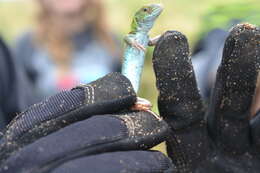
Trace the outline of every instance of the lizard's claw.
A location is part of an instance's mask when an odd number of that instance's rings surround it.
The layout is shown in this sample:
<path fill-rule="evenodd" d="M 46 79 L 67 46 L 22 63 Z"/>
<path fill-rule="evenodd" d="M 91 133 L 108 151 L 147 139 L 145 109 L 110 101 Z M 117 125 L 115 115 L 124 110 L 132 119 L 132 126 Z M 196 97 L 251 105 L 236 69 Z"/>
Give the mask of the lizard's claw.
<path fill-rule="evenodd" d="M 144 51 L 145 53 L 146 49 L 143 45 L 142 45 L 135 41 L 132 43 L 132 45 L 133 47 L 141 51 Z"/>

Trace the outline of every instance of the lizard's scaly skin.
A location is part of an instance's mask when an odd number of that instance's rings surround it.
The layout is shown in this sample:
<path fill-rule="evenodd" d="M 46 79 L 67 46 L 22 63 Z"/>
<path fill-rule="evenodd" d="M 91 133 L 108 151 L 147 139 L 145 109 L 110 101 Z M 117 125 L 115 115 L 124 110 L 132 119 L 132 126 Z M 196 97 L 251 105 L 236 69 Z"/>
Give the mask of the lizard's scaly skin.
<path fill-rule="evenodd" d="M 135 42 L 142 45 L 145 48 L 147 48 L 149 40 L 148 32 L 151 30 L 155 21 L 161 13 L 163 9 L 161 5 L 159 4 L 153 4 L 142 7 L 139 11 L 138 10 L 134 17 L 131 29 L 131 32 L 125 38 L 129 41 L 125 49 L 124 55 L 124 59 L 122 69 L 122 74 L 126 76 L 131 82 L 136 92 L 138 91 L 144 62 L 145 56 L 145 51 L 138 49 L 131 44 L 131 42 Z"/>

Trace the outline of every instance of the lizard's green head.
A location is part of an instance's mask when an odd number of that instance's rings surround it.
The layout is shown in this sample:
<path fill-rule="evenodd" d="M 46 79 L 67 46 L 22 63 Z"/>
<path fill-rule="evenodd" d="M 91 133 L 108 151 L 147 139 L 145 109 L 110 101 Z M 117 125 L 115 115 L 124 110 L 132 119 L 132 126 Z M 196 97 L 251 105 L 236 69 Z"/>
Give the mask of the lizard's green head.
<path fill-rule="evenodd" d="M 163 10 L 163 8 L 161 4 L 151 4 L 143 7 L 135 13 L 134 20 L 132 24 L 132 28 L 148 30 L 149 31 L 152 27 L 155 21 L 161 13 Z"/>

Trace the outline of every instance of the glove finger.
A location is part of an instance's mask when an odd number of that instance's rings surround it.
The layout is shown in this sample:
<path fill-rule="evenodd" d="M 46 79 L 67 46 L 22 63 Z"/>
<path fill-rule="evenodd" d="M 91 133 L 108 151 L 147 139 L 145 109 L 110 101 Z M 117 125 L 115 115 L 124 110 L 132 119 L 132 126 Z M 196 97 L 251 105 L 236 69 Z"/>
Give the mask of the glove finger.
<path fill-rule="evenodd" d="M 159 92 L 158 103 L 160 114 L 170 126 L 172 130 L 171 135 L 166 141 L 168 155 L 169 155 L 180 172 L 192 172 L 208 153 L 208 145 L 206 131 L 206 125 L 203 118 L 204 114 L 204 110 L 201 98 L 197 86 L 193 68 L 189 54 L 189 48 L 187 40 L 185 36 L 179 32 L 175 31 L 167 31 L 160 39 L 155 48 L 154 53 L 153 61 L 157 85 Z"/>
<path fill-rule="evenodd" d="M 0 151 L 1 159 L 5 159 L 8 155 L 8 154 L 17 148 L 34 141 L 39 138 L 59 129 L 71 123 L 85 119 L 93 115 L 99 114 L 112 113 L 131 107 L 135 103 L 136 95 L 128 79 L 119 73 L 113 73 L 87 85 L 82 85 L 75 88 L 70 91 L 65 91 L 51 97 L 38 104 L 34 105 L 24 112 L 22 113 L 10 123 L 1 141 L 1 147 Z"/>
<path fill-rule="evenodd" d="M 14 173 L 17 169 L 20 173 L 27 172 L 25 173 L 35 172 L 39 173 L 44 172 L 48 172 L 48 170 L 59 165 L 68 160 L 79 157 L 104 152 L 143 149 L 148 149 L 164 141 L 167 135 L 168 129 L 167 124 L 163 121 L 158 119 L 148 112 L 133 112 L 128 114 L 116 115 L 112 115 L 96 116 L 80 122 L 75 123 L 49 135 L 41 138 L 33 143 L 19 150 L 8 158 L 1 166 L 2 172 L 7 172 Z"/>
<path fill-rule="evenodd" d="M 249 122 L 250 108 L 255 89 L 256 82 L 258 71 L 260 53 L 259 44 L 259 29 L 249 24 L 240 24 L 232 29 L 225 43 L 222 61 L 218 69 L 215 87 L 211 99 L 208 115 L 208 122 L 210 134 L 217 143 L 219 147 L 234 154 L 239 153 L 243 153 L 249 145 Z"/>
<path fill-rule="evenodd" d="M 118 152 L 101 154 L 82 158 L 70 161 L 62 165 L 51 172 L 52 173 L 85 173 L 87 169 L 89 172 L 102 173 L 117 173 L 121 172 L 142 173 L 156 173 L 173 173 L 177 172 L 172 163 L 170 159 L 163 154 L 159 152 L 145 151 L 129 151 L 127 152 Z"/>
<path fill-rule="evenodd" d="M 153 60 L 153 64 L 156 77 L 156 84 L 159 91 L 158 103 L 160 115 L 164 117 L 168 124 L 174 129 L 179 129 L 184 128 L 188 126 L 192 123 L 197 122 L 202 119 L 204 114 L 202 101 L 197 86 L 195 77 L 194 72 L 189 54 L 189 48 L 187 40 L 185 36 L 179 32 L 175 31 L 168 31 L 161 37 L 156 46 L 154 51 Z"/>

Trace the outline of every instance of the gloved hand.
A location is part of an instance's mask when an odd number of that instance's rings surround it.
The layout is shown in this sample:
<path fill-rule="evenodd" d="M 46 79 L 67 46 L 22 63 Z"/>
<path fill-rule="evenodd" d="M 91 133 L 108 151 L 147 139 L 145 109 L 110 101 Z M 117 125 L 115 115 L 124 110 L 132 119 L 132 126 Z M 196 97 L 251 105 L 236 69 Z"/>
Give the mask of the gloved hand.
<path fill-rule="evenodd" d="M 227 39 L 222 63 L 219 69 L 215 90 L 208 111 L 204 108 L 197 88 L 191 62 L 189 58 L 189 50 L 186 38 L 179 32 L 168 32 L 164 34 L 155 48 L 154 57 L 154 66 L 157 79 L 157 85 L 160 94 L 158 100 L 160 113 L 171 127 L 168 135 L 167 124 L 147 112 L 132 112 L 128 110 L 135 103 L 136 97 L 128 80 L 119 74 L 112 74 L 89 85 L 83 86 L 70 91 L 61 93 L 50 98 L 21 114 L 9 126 L 1 141 L 1 172 L 51 172 L 60 173 L 73 172 L 77 173 L 84 172 L 191 172 L 257 172 L 259 163 L 257 156 L 259 141 L 259 134 L 257 116 L 249 123 L 249 110 L 254 93 L 259 59 L 259 30 L 249 25 L 242 25 L 233 29 Z M 159 152 L 141 151 L 137 150 L 150 148 L 164 140 L 167 135 L 167 141 L 168 153 L 176 167 L 174 167 L 170 160 Z M 203 116 L 207 113 L 208 124 Z"/>
<path fill-rule="evenodd" d="M 207 107 L 203 106 L 203 102 L 196 84 L 195 76 L 189 55 L 189 48 L 186 37 L 178 32 L 174 31 L 168 32 L 161 37 L 155 49 L 153 62 L 159 91 L 158 103 L 160 114 L 171 128 L 170 136 L 167 140 L 167 148 L 168 154 L 177 168 L 178 173 L 260 173 L 260 115 L 257 115 L 250 119 L 250 109 L 255 91 L 260 59 L 260 30 L 252 25 L 246 24 L 241 24 L 232 29 L 225 43 L 222 61 L 218 69 L 217 76 L 210 103 Z"/>
<path fill-rule="evenodd" d="M 9 125 L 4 133 L 0 142 L 0 173 L 76 173 L 95 172 L 99 173 L 134 172 L 172 172 L 174 167 L 170 159 L 161 153 L 152 151 L 141 151 L 152 147 L 164 141 L 168 133 L 168 127 L 166 123 L 148 112 L 132 111 L 129 109 L 136 103 L 136 95 L 128 79 L 119 73 L 113 73 L 90 84 L 78 86 L 70 91 L 65 91 L 51 97 L 38 104 L 34 105 L 27 110 L 16 117 Z"/>

